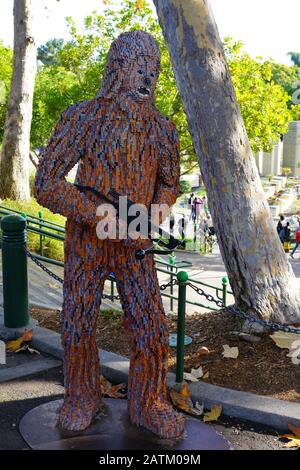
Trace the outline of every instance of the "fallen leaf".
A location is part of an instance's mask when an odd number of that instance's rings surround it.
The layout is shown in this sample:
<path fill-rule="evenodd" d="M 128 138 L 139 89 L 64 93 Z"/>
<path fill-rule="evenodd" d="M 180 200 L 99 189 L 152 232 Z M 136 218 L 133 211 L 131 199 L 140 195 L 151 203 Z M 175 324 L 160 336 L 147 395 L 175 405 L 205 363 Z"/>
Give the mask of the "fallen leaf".
<path fill-rule="evenodd" d="M 203 379 L 205 380 L 209 378 L 209 371 L 208 371 L 204 374 Z"/>
<path fill-rule="evenodd" d="M 297 340 L 299 340 L 299 335 L 295 333 L 282 332 L 280 331 L 281 332 L 276 332 L 272 335 L 270 335 L 271 338 L 279 348 L 292 350 L 291 349 L 293 348 L 293 343 Z"/>
<path fill-rule="evenodd" d="M 206 347 L 201 347 L 199 351 L 199 355 L 209 355 L 209 349 Z"/>
<path fill-rule="evenodd" d="M 100 377 L 100 383 L 102 394 L 107 396 L 111 398 L 124 398 L 126 397 L 126 393 L 122 393 L 119 391 L 124 389 L 126 385 L 124 383 L 116 385 L 113 386 L 102 374 Z"/>
<path fill-rule="evenodd" d="M 53 283 L 48 283 L 48 286 L 51 288 L 55 289 L 59 289 L 61 287 L 57 284 Z"/>
<path fill-rule="evenodd" d="M 18 353 L 22 351 L 27 351 L 31 354 L 39 354 L 41 353 L 37 350 L 28 346 L 28 344 L 23 344 L 20 348 L 15 351 L 15 353 Z"/>
<path fill-rule="evenodd" d="M 288 428 L 296 437 L 300 439 L 300 428 L 296 426 L 291 423 L 288 423 Z"/>
<path fill-rule="evenodd" d="M 197 410 L 198 414 L 198 415 L 202 415 L 204 411 L 204 404 L 202 403 L 198 403 L 200 402 L 196 401 L 194 409 Z"/>
<path fill-rule="evenodd" d="M 23 338 L 21 337 L 18 338 L 18 339 L 10 341 L 6 344 L 7 350 L 9 352 L 14 352 L 20 348 L 23 342 Z"/>
<path fill-rule="evenodd" d="M 291 436 L 291 440 L 287 443 L 284 444 L 284 447 L 288 447 L 288 448 L 292 447 L 296 447 L 300 448 L 300 439 L 296 439 Z"/>
<path fill-rule="evenodd" d="M 194 382 L 198 382 L 198 381 L 203 375 L 203 371 L 201 366 L 197 369 L 192 369 L 190 373 L 184 373 L 184 379 L 188 381 Z"/>
<path fill-rule="evenodd" d="M 286 447 L 299 447 L 300 449 L 300 437 L 298 438 L 294 435 L 285 434 L 280 436 L 281 439 L 287 439 L 290 441 L 288 442 L 283 444 L 285 448 Z"/>
<path fill-rule="evenodd" d="M 286 447 L 296 447 L 300 448 L 300 428 L 296 426 L 291 423 L 288 423 L 288 426 L 289 430 L 294 434 L 285 434 L 280 436 L 280 438 L 287 439 L 290 441 L 286 443 L 283 445 Z"/>
<path fill-rule="evenodd" d="M 296 365 L 299 365 L 300 363 L 300 357 L 299 359 L 300 353 L 300 339 L 296 340 L 292 343 L 292 346 L 289 352 L 286 356 L 292 358 L 292 363 Z"/>
<path fill-rule="evenodd" d="M 172 402 L 175 407 L 189 414 L 196 416 L 200 416 L 200 410 L 195 407 L 194 407 L 193 403 L 191 399 L 191 395 L 188 384 L 185 382 L 183 382 L 180 388 L 179 392 L 173 389 L 170 390 L 170 397 Z"/>
<path fill-rule="evenodd" d="M 28 342 L 32 340 L 33 332 L 33 330 L 25 330 L 21 336 L 15 340 L 9 341 L 6 345 L 8 353 L 9 352 L 19 352 L 20 348 L 21 348 L 22 344 Z"/>
<path fill-rule="evenodd" d="M 238 347 L 231 347 L 228 345 L 223 345 L 223 354 L 222 352 L 223 358 L 231 358 L 235 359 L 237 358 L 239 354 L 239 351 Z"/>
<path fill-rule="evenodd" d="M 24 342 L 28 342 L 32 340 L 33 334 L 33 330 L 25 330 L 23 334 L 22 333 L 22 338 Z"/>
<path fill-rule="evenodd" d="M 217 421 L 220 416 L 222 412 L 222 405 L 213 405 L 210 411 L 206 413 L 205 414 L 203 420 L 205 422 Z"/>
<path fill-rule="evenodd" d="M 191 393 L 188 385 L 186 382 L 183 382 L 181 385 L 180 390 L 180 394 L 186 397 L 191 397 Z"/>

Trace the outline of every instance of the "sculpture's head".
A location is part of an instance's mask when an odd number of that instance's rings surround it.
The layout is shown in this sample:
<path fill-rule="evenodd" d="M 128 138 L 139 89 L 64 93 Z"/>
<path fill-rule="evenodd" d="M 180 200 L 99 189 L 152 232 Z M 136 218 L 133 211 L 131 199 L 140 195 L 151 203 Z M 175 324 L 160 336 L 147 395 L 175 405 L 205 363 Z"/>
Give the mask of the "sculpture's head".
<path fill-rule="evenodd" d="M 121 34 L 112 44 L 107 57 L 107 61 L 100 94 L 104 96 L 110 93 L 117 94 L 121 97 L 129 97 L 138 102 L 143 102 L 152 101 L 160 69 L 160 53 L 158 45 L 155 39 L 150 35 L 143 31 L 137 30 Z"/>

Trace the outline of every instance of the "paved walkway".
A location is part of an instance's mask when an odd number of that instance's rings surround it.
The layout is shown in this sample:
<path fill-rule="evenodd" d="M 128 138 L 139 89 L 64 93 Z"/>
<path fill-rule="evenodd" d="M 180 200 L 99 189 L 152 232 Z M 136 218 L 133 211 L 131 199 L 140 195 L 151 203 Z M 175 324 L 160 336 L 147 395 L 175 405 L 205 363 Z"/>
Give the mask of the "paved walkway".
<path fill-rule="evenodd" d="M 225 269 L 218 247 L 215 247 L 213 253 L 208 255 L 200 255 L 199 253 L 185 252 L 176 252 L 176 261 L 179 262 L 184 260 L 192 263 L 192 267 L 185 269 L 191 278 L 198 281 L 204 282 L 216 287 L 221 288 L 222 284 L 222 278 L 227 275 Z M 37 306 L 41 306 L 56 309 L 60 309 L 62 304 L 62 286 L 56 281 L 51 278 L 30 260 L 28 260 L 29 298 L 30 305 Z M 191 302 L 200 302 L 207 306 L 206 300 L 202 298 L 190 288 L 188 288 L 187 300 Z M 199 313 L 207 311 L 207 307 L 201 307 L 189 304 L 187 304 L 187 314 Z M 290 261 L 296 276 L 300 281 L 300 258 Z M 170 278 L 168 274 L 158 272 L 160 285 L 168 282 Z M 55 266 L 46 264 L 49 268 L 59 276 L 63 278 L 63 269 Z M 0 305 L 3 305 L 2 286 L 2 269 L 1 265 L 2 261 L 0 256 Z M 106 309 L 112 308 L 114 304 L 108 300 L 102 302 L 101 308 Z M 166 312 L 170 312 L 170 300 L 163 296 Z M 205 291 L 211 295 L 216 296 L 216 289 L 204 287 Z M 110 295 L 110 282 L 106 281 L 105 292 Z M 233 303 L 233 297 L 228 294 L 228 304 Z M 177 303 L 175 300 L 173 309 L 176 313 Z M 175 286 L 173 295 L 177 297 L 177 289 Z M 167 269 L 163 266 L 158 264 L 158 268 Z M 164 257 L 163 260 L 168 261 L 168 257 Z M 164 292 L 170 293 L 169 289 Z"/>
<path fill-rule="evenodd" d="M 62 288 L 61 284 L 50 277 L 30 260 L 28 260 L 29 301 L 30 305 L 35 306 L 41 306 L 56 309 L 60 309 L 62 304 Z M 193 266 L 186 269 L 191 277 L 196 280 L 200 280 L 221 288 L 222 284 L 222 278 L 226 273 L 219 253 L 217 251 L 210 255 L 201 256 L 197 253 L 176 253 L 176 262 L 184 260 L 191 262 Z M 201 299 L 190 287 L 188 290 L 188 300 L 194 302 L 200 302 L 206 304 L 205 299 Z M 203 308 L 193 305 L 187 304 L 187 313 L 191 314 L 195 312 L 207 311 L 207 308 Z M 59 267 L 44 263 L 48 268 L 60 277 L 63 277 L 63 269 Z M 170 276 L 166 273 L 158 272 L 159 283 L 164 284 L 170 280 Z M 114 307 L 113 303 L 108 300 L 103 300 L 101 307 L 108 309 Z M 0 266 L 0 305 L 3 305 L 2 294 L 2 270 Z M 163 296 L 166 311 L 170 312 L 170 300 Z M 108 280 L 105 285 L 105 293 L 110 295 L 110 283 Z M 215 289 L 204 288 L 209 294 L 216 295 Z M 158 264 L 157 267 L 166 270 L 165 266 Z M 177 297 L 177 289 L 175 286 L 173 295 Z M 176 313 L 177 305 L 175 300 L 173 309 Z M 168 257 L 163 257 L 163 261 L 168 261 Z M 164 292 L 170 293 L 169 289 Z M 0 256 L 0 265 L 2 261 Z M 230 303 L 230 296 L 228 296 L 229 301 Z"/>
<path fill-rule="evenodd" d="M 41 404 L 63 397 L 63 388 L 62 383 L 63 377 L 61 368 L 57 368 L 52 370 L 38 373 L 29 377 L 1 384 L 0 419 L 0 450 L 5 450 L 28 449 L 27 445 L 20 435 L 18 428 L 19 423 L 24 414 Z M 278 441 L 276 430 L 240 420 L 228 418 L 222 415 L 217 424 L 213 424 L 213 427 L 231 441 L 236 450 L 283 450 L 283 444 Z M 11 463 L 11 456 L 7 462 Z"/>

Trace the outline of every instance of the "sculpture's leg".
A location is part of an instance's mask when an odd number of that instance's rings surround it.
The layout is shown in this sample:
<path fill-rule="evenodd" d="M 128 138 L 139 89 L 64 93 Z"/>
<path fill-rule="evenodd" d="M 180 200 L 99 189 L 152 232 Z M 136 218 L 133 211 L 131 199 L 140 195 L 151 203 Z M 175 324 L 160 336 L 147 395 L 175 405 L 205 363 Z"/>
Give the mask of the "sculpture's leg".
<path fill-rule="evenodd" d="M 98 352 L 96 344 L 96 324 L 104 282 L 104 272 L 101 272 L 94 267 L 94 261 L 97 254 L 95 244 L 87 239 L 82 239 L 82 234 L 78 233 L 78 225 L 73 231 L 67 232 L 65 255 L 64 299 L 61 319 L 62 341 L 64 352 L 64 375 L 65 395 L 64 402 L 59 414 L 59 423 L 63 429 L 76 431 L 86 429 L 101 405 L 101 399 Z"/>
<path fill-rule="evenodd" d="M 166 321 L 159 288 L 158 281 L 153 259 L 149 257 L 142 261 L 135 261 L 130 255 L 126 263 L 126 267 L 122 274 L 122 279 L 118 282 L 118 286 L 127 325 L 130 330 L 132 338 L 132 345 L 128 386 L 128 409 L 131 420 L 134 424 L 143 426 L 163 438 L 171 438 L 180 436 L 184 429 L 184 417 L 175 411 L 167 401 L 167 386 L 166 382 L 168 365 L 168 334 Z"/>

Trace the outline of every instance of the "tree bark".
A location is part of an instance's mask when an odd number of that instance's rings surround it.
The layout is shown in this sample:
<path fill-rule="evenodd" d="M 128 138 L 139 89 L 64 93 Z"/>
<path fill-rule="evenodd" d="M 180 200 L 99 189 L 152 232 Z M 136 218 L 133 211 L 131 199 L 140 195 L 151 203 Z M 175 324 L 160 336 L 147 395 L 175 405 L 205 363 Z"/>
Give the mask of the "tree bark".
<path fill-rule="evenodd" d="M 36 65 L 36 47 L 32 29 L 32 23 L 31 0 L 14 0 L 14 47 L 13 70 L 10 95 L 8 104 L 0 163 L 0 198 L 20 199 L 24 200 L 30 198 L 29 181 L 29 165 L 30 133 L 32 114 L 32 106 Z"/>
<path fill-rule="evenodd" d="M 154 0 L 159 19 L 171 58 L 178 87 L 181 94 L 195 149 L 197 154 L 222 255 L 237 305 L 245 311 L 249 311 L 266 320 L 295 323 L 300 321 L 300 288 L 284 252 L 273 222 L 251 150 L 236 97 L 218 30 L 208 0 Z"/>

